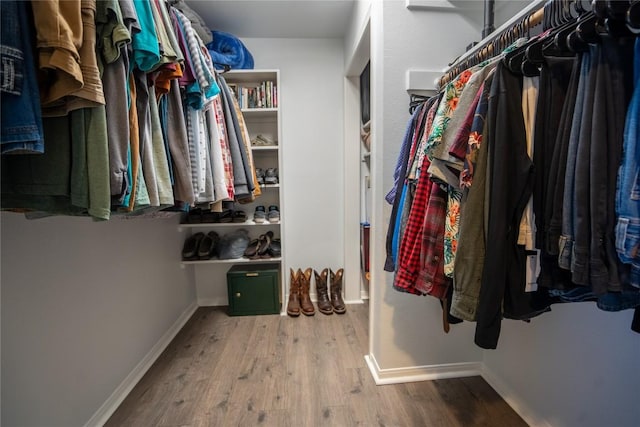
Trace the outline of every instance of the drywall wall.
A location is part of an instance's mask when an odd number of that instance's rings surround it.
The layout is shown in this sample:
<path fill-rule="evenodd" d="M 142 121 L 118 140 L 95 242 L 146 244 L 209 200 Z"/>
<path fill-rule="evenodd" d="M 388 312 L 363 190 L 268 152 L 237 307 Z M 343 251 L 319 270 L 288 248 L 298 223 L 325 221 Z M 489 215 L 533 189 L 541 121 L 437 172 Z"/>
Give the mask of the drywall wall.
<path fill-rule="evenodd" d="M 175 323 L 195 302 L 195 289 L 189 277 L 189 270 L 180 268 L 180 253 L 183 235 L 177 231 L 177 218 L 159 220 L 145 219 L 127 220 L 113 219 L 107 222 L 94 222 L 87 218 L 62 217 L 28 221 L 18 214 L 2 213 L 1 218 L 1 300 L 2 355 L 2 426 L 83 426 L 109 398 L 114 391 Z"/>
<path fill-rule="evenodd" d="M 344 40 L 346 75 L 355 76 L 359 75 L 369 59 L 370 41 L 369 31 L 370 23 L 371 0 L 355 0 L 349 25 Z"/>
<path fill-rule="evenodd" d="M 344 48 L 342 39 L 307 39 L 247 38 L 242 40 L 253 54 L 256 69 L 280 69 L 280 86 L 279 91 L 281 107 L 283 169 L 280 173 L 283 196 L 283 254 L 285 258 L 285 272 L 288 281 L 288 268 L 338 269 L 344 266 L 344 228 L 343 107 Z M 198 297 L 214 298 L 215 287 L 205 285 L 198 279 Z M 348 300 L 359 296 L 359 283 L 345 283 Z"/>
<path fill-rule="evenodd" d="M 526 416 L 531 425 L 550 425 L 556 427 L 567 427 L 571 426 L 590 427 L 606 426 L 627 427 L 638 426 L 640 422 L 640 406 L 638 402 L 638 389 L 640 382 L 640 335 L 630 330 L 632 311 L 617 313 L 602 312 L 592 303 L 579 303 L 553 306 L 551 311 L 528 323 L 504 320 L 497 350 L 484 352 L 485 377 L 513 407 Z"/>
<path fill-rule="evenodd" d="M 368 282 L 362 273 L 361 227 L 360 223 L 364 217 L 363 195 L 366 191 L 366 177 L 370 172 L 366 167 L 363 156 L 361 152 L 364 148 L 361 139 L 360 84 L 360 76 L 370 59 L 370 18 L 371 0 L 356 0 L 354 4 L 349 27 L 344 39 L 345 60 L 344 99 L 345 124 L 344 131 L 344 167 L 345 179 L 344 183 L 345 213 L 344 237 L 345 247 L 344 251 L 346 271 L 344 276 L 347 283 L 361 283 L 360 298 L 368 298 Z"/>
<path fill-rule="evenodd" d="M 374 135 L 372 158 L 373 192 L 372 244 L 371 327 L 371 354 L 381 369 L 410 369 L 414 367 L 480 361 L 483 353 L 473 345 L 473 330 L 470 324 L 455 325 L 447 336 L 442 329 L 442 313 L 439 301 L 433 298 L 416 296 L 398 292 L 392 288 L 393 275 L 383 271 L 385 256 L 385 239 L 391 208 L 382 198 L 393 184 L 393 173 L 401 143 L 409 116 L 409 97 L 404 88 L 405 71 L 410 68 L 425 69 L 442 69 L 451 59 L 451 52 L 461 49 L 478 34 L 479 29 L 471 25 L 455 13 L 412 11 L 405 8 L 404 2 L 390 1 L 386 2 L 373 2 L 371 13 L 371 42 L 373 131 Z"/>

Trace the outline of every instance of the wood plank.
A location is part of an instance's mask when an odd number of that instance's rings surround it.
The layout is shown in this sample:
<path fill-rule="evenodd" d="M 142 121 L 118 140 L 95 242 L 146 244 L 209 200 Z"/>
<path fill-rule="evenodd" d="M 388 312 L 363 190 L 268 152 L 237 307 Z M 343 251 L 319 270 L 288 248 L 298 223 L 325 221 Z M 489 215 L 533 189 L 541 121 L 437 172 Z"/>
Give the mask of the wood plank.
<path fill-rule="evenodd" d="M 224 308 L 200 307 L 108 421 L 106 426 L 139 425 L 211 427 L 226 426 L 357 426 L 493 426 L 497 425 L 526 426 L 524 422 L 482 378 L 478 377 L 376 386 L 363 358 L 368 350 L 368 304 L 348 305 L 346 314 L 325 316 L 317 312 L 315 316 L 294 318 L 270 315 L 229 317 Z"/>

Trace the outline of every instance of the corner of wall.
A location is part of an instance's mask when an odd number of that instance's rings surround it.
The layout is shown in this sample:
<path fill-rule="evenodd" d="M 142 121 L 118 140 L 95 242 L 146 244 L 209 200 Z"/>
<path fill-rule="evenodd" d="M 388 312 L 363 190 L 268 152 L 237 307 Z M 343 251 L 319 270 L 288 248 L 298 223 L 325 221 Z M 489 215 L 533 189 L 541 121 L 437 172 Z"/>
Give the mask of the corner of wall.
<path fill-rule="evenodd" d="M 159 340 L 124 379 L 107 399 L 86 423 L 84 427 L 99 426 L 103 426 L 113 414 L 135 386 L 167 347 L 199 307 L 194 301 L 185 310 L 175 322 L 163 335 Z"/>
<path fill-rule="evenodd" d="M 418 366 L 384 369 L 379 366 L 374 354 L 365 355 L 365 360 L 377 386 L 379 385 L 397 384 L 442 379 L 466 377 L 480 375 L 482 371 L 482 366 L 481 362 L 468 362 Z"/>
<path fill-rule="evenodd" d="M 527 402 L 521 396 L 508 386 L 505 382 L 501 380 L 500 376 L 491 370 L 483 361 L 481 364 L 481 370 L 480 375 L 527 424 L 532 427 L 551 427 L 551 424 L 547 422 L 544 418 L 539 416 Z"/>

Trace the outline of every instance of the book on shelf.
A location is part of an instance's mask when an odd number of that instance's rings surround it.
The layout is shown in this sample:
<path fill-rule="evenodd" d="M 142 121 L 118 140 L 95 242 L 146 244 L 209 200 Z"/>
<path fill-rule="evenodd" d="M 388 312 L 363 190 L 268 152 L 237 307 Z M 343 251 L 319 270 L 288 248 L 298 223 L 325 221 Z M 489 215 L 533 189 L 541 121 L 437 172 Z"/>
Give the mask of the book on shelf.
<path fill-rule="evenodd" d="M 271 81 L 264 81 L 258 84 L 249 84 L 245 85 L 239 84 L 229 84 L 230 89 L 232 90 L 237 99 L 239 104 L 242 109 L 277 108 L 277 86 Z"/>

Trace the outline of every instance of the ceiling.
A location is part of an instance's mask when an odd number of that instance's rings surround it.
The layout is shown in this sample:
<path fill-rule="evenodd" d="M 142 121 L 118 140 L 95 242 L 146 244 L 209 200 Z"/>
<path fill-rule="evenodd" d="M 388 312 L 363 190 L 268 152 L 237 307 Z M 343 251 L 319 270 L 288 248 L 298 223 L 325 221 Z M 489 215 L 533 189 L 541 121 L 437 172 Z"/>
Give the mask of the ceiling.
<path fill-rule="evenodd" d="M 187 0 L 188 5 L 202 17 L 211 30 L 224 31 L 242 38 L 343 38 L 348 27 L 355 0 Z"/>

